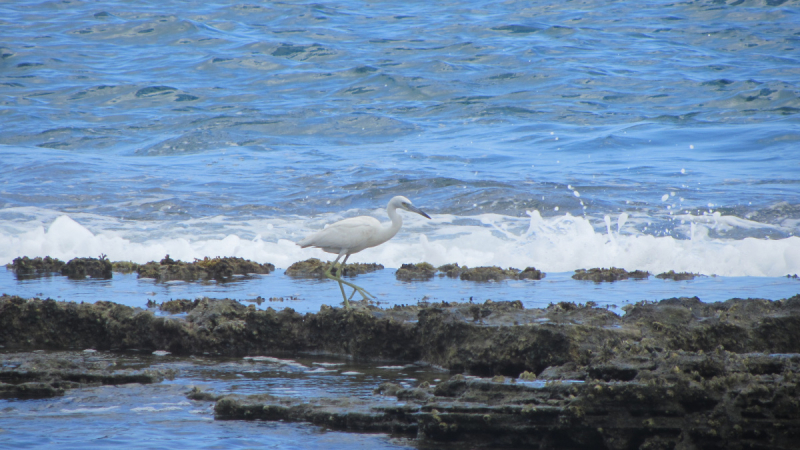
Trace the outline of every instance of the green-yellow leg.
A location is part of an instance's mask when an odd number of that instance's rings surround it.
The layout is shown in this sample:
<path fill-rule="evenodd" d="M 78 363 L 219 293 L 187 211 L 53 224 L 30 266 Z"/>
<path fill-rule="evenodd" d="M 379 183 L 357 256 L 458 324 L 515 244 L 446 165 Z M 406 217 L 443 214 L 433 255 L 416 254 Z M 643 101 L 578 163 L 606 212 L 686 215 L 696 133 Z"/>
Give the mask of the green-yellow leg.
<path fill-rule="evenodd" d="M 374 298 L 376 297 L 359 286 L 349 282 L 345 281 L 341 278 L 341 273 L 345 263 L 349 256 L 347 255 L 337 271 L 337 275 L 333 275 L 331 272 L 336 266 L 341 255 L 340 254 L 331 266 L 324 274 L 328 278 L 337 281 L 339 284 L 341 292 L 343 296 L 345 307 L 347 310 L 349 307 L 349 300 L 344 291 L 343 284 L 353 288 L 354 290 L 350 297 L 351 299 L 357 290 L 362 296 L 364 300 L 368 300 L 370 297 Z"/>

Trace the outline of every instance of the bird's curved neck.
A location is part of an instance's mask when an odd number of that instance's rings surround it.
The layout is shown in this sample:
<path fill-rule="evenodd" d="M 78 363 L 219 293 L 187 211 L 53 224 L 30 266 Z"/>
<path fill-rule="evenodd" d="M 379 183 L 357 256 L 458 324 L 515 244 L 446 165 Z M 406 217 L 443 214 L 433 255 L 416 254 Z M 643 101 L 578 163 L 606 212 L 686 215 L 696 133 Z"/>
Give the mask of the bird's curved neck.
<path fill-rule="evenodd" d="M 383 227 L 380 231 L 380 238 L 382 242 L 386 242 L 397 234 L 403 223 L 401 216 L 397 212 L 395 206 L 388 206 L 387 209 L 387 213 L 392 223 L 388 226 Z"/>

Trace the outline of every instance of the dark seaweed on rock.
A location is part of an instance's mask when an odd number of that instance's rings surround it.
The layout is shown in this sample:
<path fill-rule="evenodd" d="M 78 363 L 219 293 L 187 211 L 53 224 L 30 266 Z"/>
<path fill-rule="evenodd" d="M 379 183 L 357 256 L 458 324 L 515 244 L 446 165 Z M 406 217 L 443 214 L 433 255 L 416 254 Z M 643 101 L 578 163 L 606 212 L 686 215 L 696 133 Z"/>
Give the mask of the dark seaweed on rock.
<path fill-rule="evenodd" d="M 519 274 L 518 278 L 523 279 L 540 280 L 545 278 L 546 274 L 539 270 L 532 267 L 528 267 Z"/>
<path fill-rule="evenodd" d="M 116 261 L 112 263 L 112 268 L 113 272 L 125 274 L 133 273 L 137 272 L 140 265 L 136 263 L 129 261 Z"/>
<path fill-rule="evenodd" d="M 424 262 L 417 264 L 403 264 L 395 273 L 396 279 L 406 281 L 425 281 L 433 278 L 437 270 L 429 263 Z"/>
<path fill-rule="evenodd" d="M 494 266 L 489 267 L 463 268 L 460 275 L 460 280 L 477 281 L 500 281 L 506 279 L 517 279 L 520 270 L 514 268 L 504 269 Z"/>
<path fill-rule="evenodd" d="M 17 257 L 12 262 L 5 266 L 14 272 L 18 278 L 22 278 L 47 274 L 56 273 L 77 279 L 82 279 L 88 276 L 95 278 L 111 278 L 107 270 L 106 258 L 102 255 L 99 259 L 87 258 L 76 258 L 66 263 L 50 256 L 33 258 L 25 257 Z M 137 271 L 139 264 L 127 261 L 111 262 L 112 271 L 125 274 Z M 70 263 L 73 265 L 63 272 L 65 266 Z"/>
<path fill-rule="evenodd" d="M 644 279 L 648 278 L 650 274 L 649 272 L 637 270 L 632 272 L 629 272 L 623 269 L 613 267 L 609 269 L 603 268 L 580 269 L 575 271 L 575 273 L 571 278 L 578 280 L 582 280 L 598 282 L 612 282 L 631 278 L 636 279 Z"/>
<path fill-rule="evenodd" d="M 235 275 L 260 274 L 268 274 L 276 269 L 271 263 L 261 264 L 236 257 L 226 257 L 206 258 L 189 263 L 174 260 L 167 256 L 159 262 L 150 262 L 137 268 L 138 278 L 152 278 L 163 282 L 175 280 L 192 281 L 214 280 L 222 282 L 231 281 Z"/>
<path fill-rule="evenodd" d="M 668 271 L 670 272 L 666 272 L 656 275 L 656 278 L 663 279 L 670 279 L 676 281 L 691 280 L 700 275 L 695 273 L 681 272 L 677 273 L 672 270 Z"/>
<path fill-rule="evenodd" d="M 31 258 L 26 256 L 14 258 L 13 262 L 6 265 L 7 268 L 15 273 L 18 278 L 22 278 L 28 276 L 32 276 L 50 273 L 60 273 L 65 263 L 56 258 L 52 258 L 48 256 Z"/>
<path fill-rule="evenodd" d="M 285 272 L 286 275 L 295 278 L 303 278 L 320 279 L 325 278 L 324 272 L 331 266 L 332 262 L 323 262 L 316 258 L 311 258 L 307 260 L 297 262 L 289 266 Z M 348 263 L 344 268 L 342 276 L 354 277 L 361 274 L 369 273 L 384 269 L 384 266 L 376 263 Z"/>
<path fill-rule="evenodd" d="M 504 269 L 494 266 L 489 267 L 485 267 L 469 268 L 465 267 L 461 268 L 460 275 L 460 280 L 477 281 L 500 281 L 506 279 L 526 279 L 539 280 L 545 277 L 544 273 L 532 267 L 527 268 L 521 272 L 517 269 L 513 268 Z"/>
<path fill-rule="evenodd" d="M 452 264 L 446 264 L 441 266 L 437 269 L 441 274 L 445 275 L 449 278 L 459 278 L 461 271 L 461 267 L 456 262 Z"/>
<path fill-rule="evenodd" d="M 66 263 L 61 270 L 62 275 L 66 276 L 71 279 L 77 280 L 84 279 L 88 277 L 93 278 L 112 279 L 112 263 L 104 257 L 100 258 L 75 258 Z"/>
<path fill-rule="evenodd" d="M 200 300 L 198 299 L 194 300 L 180 299 L 175 300 L 171 300 L 163 302 L 157 306 L 162 311 L 167 312 L 171 314 L 176 314 L 190 311 L 195 308 Z"/>

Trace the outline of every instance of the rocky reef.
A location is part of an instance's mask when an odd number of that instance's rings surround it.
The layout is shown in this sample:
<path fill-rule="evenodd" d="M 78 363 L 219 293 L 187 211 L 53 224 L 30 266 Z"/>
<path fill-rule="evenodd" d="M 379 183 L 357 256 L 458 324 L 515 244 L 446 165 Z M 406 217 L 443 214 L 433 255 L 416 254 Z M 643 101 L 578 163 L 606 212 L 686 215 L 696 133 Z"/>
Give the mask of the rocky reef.
<path fill-rule="evenodd" d="M 670 269 L 670 271 L 658 274 L 655 278 L 664 279 L 669 279 L 674 281 L 678 281 L 691 280 L 701 275 L 693 273 L 683 272 L 676 272 Z"/>
<path fill-rule="evenodd" d="M 431 279 L 435 276 L 437 269 L 429 263 L 423 262 L 424 263 L 412 264 L 403 264 L 395 273 L 396 279 L 404 281 L 426 281 Z"/>
<path fill-rule="evenodd" d="M 325 277 L 324 273 L 331 267 L 332 262 L 323 262 L 315 257 L 310 259 L 293 263 L 285 272 L 286 275 L 294 278 L 320 279 Z M 354 277 L 361 274 L 369 273 L 384 269 L 384 266 L 376 263 L 347 263 L 341 273 L 342 276 Z"/>
<path fill-rule="evenodd" d="M 151 278 L 163 282 L 175 280 L 191 281 L 202 280 L 215 280 L 220 282 L 231 281 L 236 275 L 261 274 L 268 274 L 276 269 L 271 263 L 261 264 L 236 257 L 226 257 L 206 258 L 189 263 L 174 260 L 167 255 L 159 262 L 151 262 L 137 267 L 138 278 Z"/>
<path fill-rule="evenodd" d="M 13 271 L 18 278 L 33 277 L 33 276 L 56 273 L 60 273 L 65 263 L 57 258 L 52 258 L 48 256 L 43 258 L 41 257 L 30 258 L 26 256 L 14 258 L 12 262 L 6 265 L 9 270 Z"/>
<path fill-rule="evenodd" d="M 604 268 L 578 269 L 574 272 L 572 279 L 599 282 L 612 282 L 631 278 L 636 279 L 647 279 L 650 275 L 650 273 L 645 271 L 637 270 L 631 272 L 618 268 L 612 267 L 608 269 Z"/>
<path fill-rule="evenodd" d="M 452 278 L 460 278 L 461 280 L 482 282 L 493 281 L 501 281 L 507 279 L 519 280 L 524 279 L 539 280 L 545 277 L 544 273 L 532 267 L 528 267 L 522 271 L 518 269 L 512 268 L 505 269 L 495 266 L 490 266 L 470 268 L 465 266 L 461 267 L 457 263 L 444 265 L 437 268 L 428 263 L 422 263 L 416 264 L 404 264 L 396 271 L 395 275 L 398 280 L 409 281 L 424 281 L 432 279 L 438 272 L 440 276 L 446 276 Z"/>
<path fill-rule="evenodd" d="M 58 274 L 77 280 L 91 278 L 111 279 L 114 272 L 126 274 L 136 272 L 139 278 L 151 278 L 161 282 L 178 280 L 185 281 L 202 281 L 215 280 L 221 282 L 230 281 L 236 276 L 252 274 L 269 274 L 276 269 L 271 263 L 262 264 L 236 257 L 220 257 L 199 259 L 189 263 L 173 259 L 168 255 L 158 262 L 152 261 L 145 264 L 139 264 L 128 261 L 110 262 L 104 254 L 97 258 L 75 258 L 66 263 L 55 258 L 47 257 L 18 257 L 5 267 L 13 271 L 18 279 L 28 278 L 45 275 Z"/>
<path fill-rule="evenodd" d="M 155 315 L 152 311 L 103 302 L 88 304 L 0 296 L 0 343 L 8 352 L 46 349 L 165 350 L 178 355 L 250 355 L 335 354 L 362 360 L 391 360 L 431 364 L 449 370 L 453 376 L 433 386 L 425 382 L 411 388 L 388 384 L 377 385 L 374 396 L 315 400 L 271 397 L 268 393 L 252 396 L 221 396 L 196 390 L 189 393 L 190 398 L 214 402 L 217 419 L 306 421 L 338 430 L 391 432 L 416 437 L 422 446 L 435 446 L 445 442 L 466 443 L 471 447 L 532 447 L 544 449 L 616 449 L 795 448 L 800 432 L 800 295 L 783 300 L 737 299 L 706 304 L 695 298 L 676 298 L 627 306 L 623 317 L 603 308 L 564 302 L 540 309 L 523 309 L 521 302 L 435 303 L 381 309 L 355 301 L 353 310 L 324 307 L 317 313 L 300 314 L 292 310 L 260 310 L 226 298 L 176 302 L 173 310 L 187 312 L 181 317 Z M 4 364 L 1 382 L 16 386 L 43 379 L 22 377 L 23 367 Z M 57 380 L 54 389 L 71 387 Z"/>
<path fill-rule="evenodd" d="M 56 258 L 46 257 L 37 257 L 33 258 L 25 257 L 17 257 L 11 263 L 6 265 L 7 268 L 14 272 L 18 279 L 28 278 L 45 275 L 59 274 L 77 280 L 88 278 L 95 278 L 108 279 L 112 278 L 112 263 L 108 261 L 104 254 L 97 258 L 74 258 L 66 263 Z"/>

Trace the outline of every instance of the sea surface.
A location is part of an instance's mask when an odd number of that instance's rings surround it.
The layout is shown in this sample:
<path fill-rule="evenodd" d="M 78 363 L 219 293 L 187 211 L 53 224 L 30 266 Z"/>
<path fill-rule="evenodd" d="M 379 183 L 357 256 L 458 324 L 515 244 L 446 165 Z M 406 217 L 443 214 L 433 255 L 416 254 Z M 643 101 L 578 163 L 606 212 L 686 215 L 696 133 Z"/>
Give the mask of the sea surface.
<path fill-rule="evenodd" d="M 297 2 L 93 1 L 65 0 L 0 2 L 0 265 L 20 256 L 97 257 L 138 262 L 234 255 L 279 267 L 273 274 L 225 283 L 159 283 L 117 273 L 111 281 L 73 281 L 57 276 L 22 281 L 0 267 L 0 293 L 90 302 L 105 299 L 143 308 L 148 299 L 215 297 L 276 299 L 258 306 L 313 312 L 342 302 L 336 283 L 289 279 L 282 272 L 292 263 L 310 258 L 333 259 L 331 254 L 296 246 L 297 240 L 339 219 L 366 214 L 387 222 L 385 206 L 394 195 L 405 195 L 433 219 L 403 212 L 404 227 L 390 243 L 354 255 L 349 261 L 384 264 L 385 270 L 355 279 L 386 305 L 433 301 L 521 300 L 529 308 L 560 301 L 593 302 L 618 310 L 624 304 L 684 295 L 715 302 L 735 297 L 787 298 L 799 293 L 800 256 L 800 2 L 795 0 L 603 1 Z M 537 268 L 548 274 L 544 280 L 480 284 L 444 278 L 414 283 L 397 282 L 393 274 L 403 263 Z M 657 274 L 671 270 L 705 275 L 692 281 L 650 280 L 600 284 L 571 280 L 573 270 L 611 266 Z M 315 446 L 317 436 L 301 426 L 282 430 L 286 445 Z M 223 438 L 194 429 L 179 442 L 185 448 L 212 447 Z M 119 445 L 131 446 L 149 427 L 117 435 Z M 396 445 L 393 441 L 367 438 L 369 448 Z M 226 448 L 243 448 L 257 444 L 225 441 Z M 15 437 L 18 446 L 38 447 L 37 442 Z M 60 430 L 76 434 L 72 420 Z"/>

